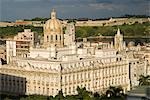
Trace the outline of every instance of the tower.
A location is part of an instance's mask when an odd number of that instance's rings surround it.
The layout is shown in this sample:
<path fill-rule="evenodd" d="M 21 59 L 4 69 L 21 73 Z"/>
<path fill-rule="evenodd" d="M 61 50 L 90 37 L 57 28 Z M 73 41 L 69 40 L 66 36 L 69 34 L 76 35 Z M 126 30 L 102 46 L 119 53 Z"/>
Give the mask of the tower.
<path fill-rule="evenodd" d="M 114 41 L 114 45 L 115 49 L 117 49 L 119 51 L 123 50 L 123 36 L 124 35 L 120 34 L 120 29 L 118 27 L 117 34 L 115 36 Z"/>
<path fill-rule="evenodd" d="M 75 42 L 75 27 L 74 23 L 68 23 L 66 27 L 66 30 L 64 36 L 64 45 L 68 46 L 74 44 Z"/>

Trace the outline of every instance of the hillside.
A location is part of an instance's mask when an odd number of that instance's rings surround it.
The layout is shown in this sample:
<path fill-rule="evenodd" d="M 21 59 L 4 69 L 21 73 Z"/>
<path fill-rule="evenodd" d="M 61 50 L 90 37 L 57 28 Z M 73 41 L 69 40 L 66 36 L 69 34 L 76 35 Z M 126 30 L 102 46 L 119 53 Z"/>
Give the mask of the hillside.
<path fill-rule="evenodd" d="M 93 26 L 76 27 L 76 35 L 77 37 L 81 37 L 84 38 L 82 37 L 97 36 L 101 36 L 99 35 L 106 36 L 113 36 L 115 35 L 118 28 L 120 28 L 122 34 L 126 36 L 150 36 L 150 22 L 146 22 L 141 24 L 139 23 L 135 23 L 131 25 L 123 24 L 125 25 L 115 26 L 95 26 L 91 27 Z"/>
<path fill-rule="evenodd" d="M 113 36 L 115 35 L 118 28 L 120 28 L 122 34 L 124 34 L 126 36 L 150 36 L 150 22 L 146 22 L 141 24 L 139 23 L 135 23 L 131 25 L 123 24 L 125 25 L 115 26 L 88 26 L 80 27 L 76 27 L 76 37 L 81 37 L 81 38 L 85 37 L 94 36 L 101 36 L 99 35 L 108 36 Z M 26 29 L 30 28 L 33 31 L 37 32 L 38 34 L 43 35 L 43 28 L 41 27 L 25 26 L 9 26 L 7 27 L 0 27 L 0 37 L 3 38 L 10 37 L 15 35 L 19 32 L 21 32 L 24 30 L 22 29 Z"/>
<path fill-rule="evenodd" d="M 25 28 L 26 29 L 31 29 L 33 31 L 39 33 L 37 34 L 42 34 L 43 30 L 43 28 L 41 27 L 27 26 L 9 26 L 5 27 L 0 27 L 0 38 L 5 38 L 14 36 L 19 32 L 23 32 Z"/>

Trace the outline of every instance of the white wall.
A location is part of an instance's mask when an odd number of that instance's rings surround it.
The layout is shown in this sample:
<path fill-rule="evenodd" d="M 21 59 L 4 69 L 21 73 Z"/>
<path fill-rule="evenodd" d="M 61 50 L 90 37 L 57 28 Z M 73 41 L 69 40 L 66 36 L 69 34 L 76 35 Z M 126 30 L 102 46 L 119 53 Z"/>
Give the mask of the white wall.
<path fill-rule="evenodd" d="M 7 40 L 6 43 L 6 53 L 7 57 L 6 55 L 7 63 L 8 64 L 13 56 L 16 56 L 16 41 L 11 40 Z"/>

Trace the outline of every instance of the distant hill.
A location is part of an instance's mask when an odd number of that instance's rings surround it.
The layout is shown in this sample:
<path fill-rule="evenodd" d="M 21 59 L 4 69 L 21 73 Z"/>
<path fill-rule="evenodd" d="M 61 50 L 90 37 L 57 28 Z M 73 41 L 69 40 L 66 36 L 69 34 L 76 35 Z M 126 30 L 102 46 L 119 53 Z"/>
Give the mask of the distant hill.
<path fill-rule="evenodd" d="M 112 18 L 149 18 L 150 16 L 146 15 L 136 15 L 124 14 L 126 15 L 118 16 L 112 16 Z M 105 17 L 107 18 L 98 18 L 94 19 L 90 18 L 80 18 L 66 19 L 61 19 L 60 17 L 60 20 L 72 20 L 83 21 L 94 20 L 92 21 L 99 20 L 107 20 L 111 18 L 109 17 Z M 24 19 L 24 21 L 46 21 L 50 18 L 46 18 L 36 17 L 35 18 L 29 19 Z"/>
<path fill-rule="evenodd" d="M 130 25 L 126 24 L 121 25 L 109 26 L 88 26 L 76 27 L 76 36 L 79 37 L 83 37 L 81 38 L 92 36 L 113 36 L 115 35 L 118 28 L 120 28 L 122 34 L 126 36 L 150 36 L 150 22 L 145 22 L 143 23 L 135 23 Z"/>
<path fill-rule="evenodd" d="M 130 25 L 126 24 L 121 25 L 109 26 L 83 26 L 81 27 L 77 26 L 76 29 L 76 37 L 80 37 L 82 38 L 92 36 L 101 36 L 99 35 L 106 36 L 113 36 L 115 35 L 118 28 L 122 29 L 121 30 L 121 33 L 125 35 L 126 36 L 150 36 L 150 22 L 138 23 L 138 22 Z M 8 37 L 16 35 L 18 32 L 22 32 L 25 29 L 29 29 L 29 28 L 33 31 L 38 33 L 39 35 L 43 35 L 43 27 L 26 26 L 9 26 L 5 27 L 0 27 L 0 38 Z"/>

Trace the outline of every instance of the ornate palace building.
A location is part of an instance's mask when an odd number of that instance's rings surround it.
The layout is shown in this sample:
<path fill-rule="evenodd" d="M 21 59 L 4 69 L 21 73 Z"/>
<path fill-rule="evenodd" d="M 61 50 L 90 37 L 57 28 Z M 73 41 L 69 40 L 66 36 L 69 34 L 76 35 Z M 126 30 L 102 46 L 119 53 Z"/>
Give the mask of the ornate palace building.
<path fill-rule="evenodd" d="M 132 66 L 139 61 L 139 64 L 138 64 L 142 74 L 148 74 L 143 72 L 147 69 L 142 69 L 143 66 L 147 67 L 145 62 L 140 62 L 137 58 L 136 60 L 130 59 L 127 52 L 122 54 L 123 51 L 127 51 L 125 43 L 123 41 L 123 35 L 121 35 L 119 28 L 114 40 L 114 46 L 113 42 L 109 43 L 91 43 L 86 41 L 82 42 L 75 42 L 75 27 L 73 23 L 68 23 L 65 33 L 64 34 L 61 22 L 57 19 L 55 9 L 51 13 L 51 19 L 47 21 L 44 27 L 44 42 L 35 46 L 30 46 L 27 54 L 26 52 L 26 56 L 17 56 L 16 44 L 10 45 L 11 40 L 6 44 L 7 56 L 9 60 L 8 64 L 4 65 L 1 64 L 0 67 L 1 79 L 3 88 L 0 89 L 3 93 L 11 91 L 15 91 L 15 93 L 22 94 L 27 94 L 27 95 L 31 94 L 50 95 L 55 96 L 61 89 L 65 95 L 77 94 L 76 90 L 77 86 L 81 87 L 85 87 L 88 91 L 97 92 L 102 92 L 111 86 L 119 86 L 119 85 L 123 87 L 124 92 L 130 90 L 132 81 L 131 79 L 135 80 L 134 71 L 138 69 L 136 67 L 132 68 Z M 134 72 L 131 72 L 130 68 L 131 67 Z M 10 88 L 15 86 L 18 88 Z M 25 89 L 21 91 L 21 89 Z"/>

